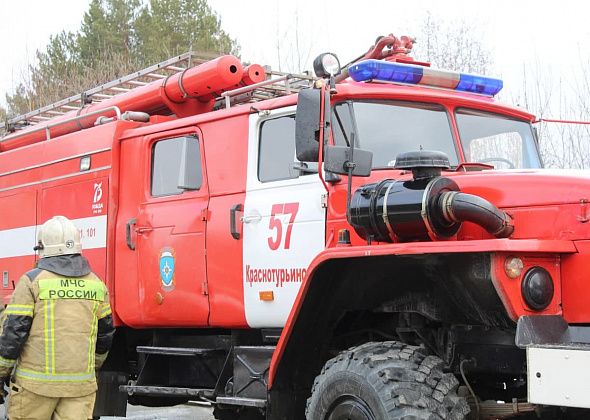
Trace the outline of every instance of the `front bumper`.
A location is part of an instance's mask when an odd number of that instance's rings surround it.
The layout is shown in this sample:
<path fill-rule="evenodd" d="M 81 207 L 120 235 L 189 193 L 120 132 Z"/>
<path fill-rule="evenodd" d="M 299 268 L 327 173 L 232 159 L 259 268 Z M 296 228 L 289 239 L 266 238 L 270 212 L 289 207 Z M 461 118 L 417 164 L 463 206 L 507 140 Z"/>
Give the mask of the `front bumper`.
<path fill-rule="evenodd" d="M 525 348 L 527 355 L 527 370 L 528 402 L 537 404 L 586 408 L 590 408 L 590 327 L 569 325 L 561 316 L 554 316 L 523 316 L 518 319 L 516 338 L 516 345 L 521 348 Z"/>

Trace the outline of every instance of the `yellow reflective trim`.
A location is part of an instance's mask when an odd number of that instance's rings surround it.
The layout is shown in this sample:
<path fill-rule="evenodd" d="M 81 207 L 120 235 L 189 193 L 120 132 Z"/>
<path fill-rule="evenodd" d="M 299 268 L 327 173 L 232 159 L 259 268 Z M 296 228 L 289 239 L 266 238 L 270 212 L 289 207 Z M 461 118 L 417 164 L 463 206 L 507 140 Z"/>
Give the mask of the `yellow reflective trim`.
<path fill-rule="evenodd" d="M 99 301 L 104 301 L 105 295 L 105 287 L 103 283 L 99 281 L 80 278 L 52 278 L 48 279 L 43 279 L 39 280 L 39 299 L 43 300 L 54 299 L 81 299 Z"/>
<path fill-rule="evenodd" d="M 49 305 L 50 301 L 44 301 L 44 330 L 45 364 L 45 372 L 49 374 L 49 341 L 50 343 L 49 334 Z"/>
<path fill-rule="evenodd" d="M 97 333 L 97 326 L 98 322 L 97 318 L 97 314 L 99 306 L 99 302 L 94 302 L 92 313 L 93 313 L 93 319 L 89 336 L 88 359 L 88 365 L 87 372 L 94 372 L 95 359 L 94 355 L 95 351 L 95 340 Z"/>
<path fill-rule="evenodd" d="M 26 310 L 32 310 L 34 307 L 34 305 L 32 304 L 7 304 L 6 309 Z"/>
<path fill-rule="evenodd" d="M 5 315 L 20 315 L 32 317 L 33 315 L 33 311 L 24 311 L 10 310 L 6 310 L 4 311 Z"/>
<path fill-rule="evenodd" d="M 32 318 L 34 311 L 34 305 L 14 304 L 8 304 L 4 312 L 7 315 L 18 315 L 31 316 Z"/>
<path fill-rule="evenodd" d="M 113 313 L 112 312 L 110 305 L 109 305 L 102 309 L 102 310 L 99 315 L 99 319 L 101 319 Z"/>
<path fill-rule="evenodd" d="M 45 369 L 46 373 L 55 372 L 55 333 L 54 312 L 55 300 L 46 300 L 44 303 L 44 333 L 45 355 Z"/>
<path fill-rule="evenodd" d="M 59 382 L 77 382 L 86 381 L 90 380 L 95 379 L 95 372 L 87 373 L 89 372 L 77 373 L 53 374 L 49 374 L 21 368 L 17 368 L 15 374 L 18 377 L 34 380 L 42 381 Z"/>
<path fill-rule="evenodd" d="M 51 357 L 51 369 L 52 373 L 55 373 L 55 364 L 56 366 L 55 359 L 55 315 L 54 311 L 55 305 L 55 301 L 51 301 L 50 308 L 50 318 L 51 340 L 51 349 L 50 353 Z"/>
<path fill-rule="evenodd" d="M 16 360 L 14 359 L 7 359 L 0 356 L 0 366 L 11 367 L 13 367 L 16 362 Z"/>

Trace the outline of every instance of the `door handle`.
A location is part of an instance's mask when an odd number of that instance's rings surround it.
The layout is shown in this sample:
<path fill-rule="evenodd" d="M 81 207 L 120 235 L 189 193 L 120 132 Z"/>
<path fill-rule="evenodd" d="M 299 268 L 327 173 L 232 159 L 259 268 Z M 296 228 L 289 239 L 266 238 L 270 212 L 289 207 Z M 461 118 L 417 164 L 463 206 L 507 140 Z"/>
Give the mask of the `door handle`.
<path fill-rule="evenodd" d="M 132 231 L 132 226 L 136 225 L 136 220 L 137 219 L 133 218 L 127 222 L 126 227 L 126 241 L 127 245 L 130 250 L 135 250 L 136 247 L 134 242 L 133 241 L 131 233 Z"/>
<path fill-rule="evenodd" d="M 136 227 L 135 231 L 136 233 L 141 234 L 149 232 L 153 230 L 153 228 L 152 227 L 142 226 L 138 226 L 140 227 Z"/>
<path fill-rule="evenodd" d="M 239 219 L 244 223 L 248 223 L 257 222 L 261 220 L 262 218 L 263 217 L 259 214 L 253 214 L 251 215 L 243 216 Z"/>
<path fill-rule="evenodd" d="M 236 213 L 239 212 L 243 211 L 243 207 L 242 204 L 236 204 L 230 208 L 230 231 L 231 235 L 234 239 L 239 240 L 241 235 L 236 225 Z"/>

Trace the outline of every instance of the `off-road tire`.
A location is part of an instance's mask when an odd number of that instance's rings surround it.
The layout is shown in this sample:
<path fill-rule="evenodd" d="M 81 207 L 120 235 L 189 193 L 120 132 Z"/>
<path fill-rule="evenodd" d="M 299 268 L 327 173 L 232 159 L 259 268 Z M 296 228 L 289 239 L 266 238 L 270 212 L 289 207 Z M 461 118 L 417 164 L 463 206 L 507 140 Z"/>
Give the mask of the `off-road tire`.
<path fill-rule="evenodd" d="M 250 408 L 227 409 L 216 407 L 214 407 L 213 414 L 214 418 L 218 420 L 262 420 L 265 418 L 258 409 Z"/>
<path fill-rule="evenodd" d="M 466 399 L 457 395 L 458 381 L 452 373 L 443 373 L 444 362 L 439 358 L 428 354 L 424 348 L 391 341 L 392 342 L 372 342 L 348 349 L 326 363 L 314 382 L 311 397 L 307 400 L 306 416 L 307 420 L 371 419 L 378 420 L 464 420 L 470 410 Z"/>

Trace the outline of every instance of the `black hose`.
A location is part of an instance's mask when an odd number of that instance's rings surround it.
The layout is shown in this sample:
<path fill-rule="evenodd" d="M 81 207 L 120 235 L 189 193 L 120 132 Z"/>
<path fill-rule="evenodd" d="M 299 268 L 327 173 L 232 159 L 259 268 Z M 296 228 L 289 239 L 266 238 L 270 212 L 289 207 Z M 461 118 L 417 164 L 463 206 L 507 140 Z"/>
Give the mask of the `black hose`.
<path fill-rule="evenodd" d="M 488 232 L 498 238 L 505 238 L 511 235 L 514 229 L 510 216 L 506 213 L 498 208 L 488 201 L 476 195 L 452 191 L 454 192 L 445 192 L 440 195 L 437 206 L 442 213 L 443 218 L 448 222 L 462 222 L 467 221 L 472 222 L 482 227 Z"/>

